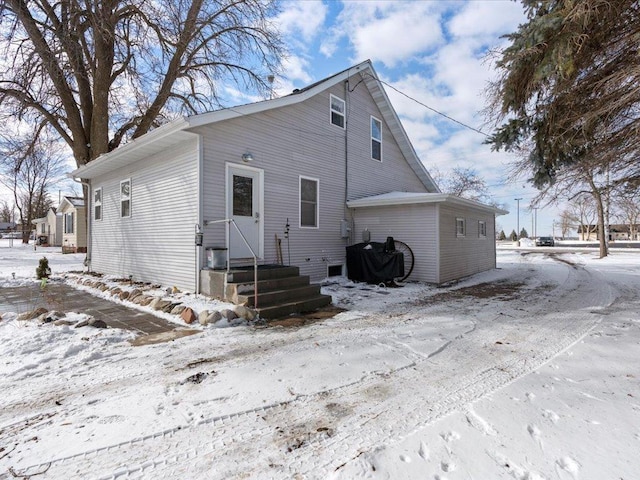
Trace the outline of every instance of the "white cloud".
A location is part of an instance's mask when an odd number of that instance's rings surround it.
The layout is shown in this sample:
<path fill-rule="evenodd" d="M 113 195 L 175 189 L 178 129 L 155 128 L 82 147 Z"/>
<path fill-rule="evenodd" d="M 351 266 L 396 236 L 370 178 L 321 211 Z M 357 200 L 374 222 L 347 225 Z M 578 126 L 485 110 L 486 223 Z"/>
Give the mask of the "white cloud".
<path fill-rule="evenodd" d="M 415 56 L 432 49 L 443 42 L 443 36 L 439 21 L 441 6 L 438 2 L 416 2 L 355 1 L 345 2 L 336 24 L 322 44 L 321 51 L 325 56 L 332 56 L 336 51 L 340 40 L 346 37 L 352 48 L 354 61 L 360 61 L 368 58 L 392 67 Z"/>
<path fill-rule="evenodd" d="M 301 40 L 307 43 L 311 41 L 319 32 L 323 26 L 327 13 L 328 8 L 321 0 L 307 0 L 305 1 L 288 1 L 284 3 L 282 11 L 275 19 L 282 33 L 287 36 L 292 40 Z"/>
<path fill-rule="evenodd" d="M 282 96 L 290 94 L 296 88 L 309 84 L 313 82 L 313 78 L 308 71 L 310 66 L 308 60 L 302 57 L 294 55 L 291 55 L 283 61 L 283 77 L 278 76 L 274 79 L 273 88 L 275 96 Z"/>
<path fill-rule="evenodd" d="M 449 31 L 456 37 L 483 37 L 493 41 L 497 37 L 513 30 L 519 22 L 524 21 L 523 8 L 521 4 L 517 2 L 500 2 L 499 7 L 495 1 L 486 0 L 466 3 L 463 9 L 453 17 L 448 26 Z"/>

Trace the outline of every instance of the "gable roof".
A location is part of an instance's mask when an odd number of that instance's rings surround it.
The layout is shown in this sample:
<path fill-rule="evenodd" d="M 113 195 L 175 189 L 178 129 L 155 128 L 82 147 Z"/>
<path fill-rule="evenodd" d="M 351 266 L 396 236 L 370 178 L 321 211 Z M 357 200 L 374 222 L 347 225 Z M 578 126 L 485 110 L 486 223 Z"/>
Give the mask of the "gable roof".
<path fill-rule="evenodd" d="M 89 179 L 114 170 L 160 152 L 181 142 L 195 139 L 193 129 L 230 119 L 253 114 L 302 102 L 338 84 L 359 73 L 373 98 L 399 147 L 412 169 L 430 192 L 439 192 L 440 190 L 418 157 L 370 61 L 367 60 L 354 66 L 285 96 L 187 117 L 180 118 L 162 126 L 108 153 L 77 169 L 71 173 L 72 177 Z"/>
<path fill-rule="evenodd" d="M 73 207 L 76 208 L 84 207 L 85 206 L 85 202 L 83 197 L 79 197 L 63 196 L 60 204 L 58 208 L 60 210 L 64 209 L 65 204 L 68 204 Z"/>

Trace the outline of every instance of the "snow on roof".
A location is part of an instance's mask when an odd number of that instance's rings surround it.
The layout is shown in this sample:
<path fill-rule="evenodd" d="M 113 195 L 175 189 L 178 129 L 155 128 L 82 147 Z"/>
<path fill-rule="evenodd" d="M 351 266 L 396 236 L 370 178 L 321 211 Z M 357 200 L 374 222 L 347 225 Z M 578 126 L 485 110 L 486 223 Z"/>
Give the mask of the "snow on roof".
<path fill-rule="evenodd" d="M 63 201 L 62 199 L 61 205 L 65 201 L 66 201 L 74 207 L 78 208 L 79 207 L 83 207 L 85 206 L 85 202 L 83 197 L 79 197 L 63 196 Z"/>
<path fill-rule="evenodd" d="M 476 208 L 492 212 L 498 215 L 504 215 L 509 212 L 496 207 L 460 197 L 454 195 L 439 193 L 405 192 L 399 192 L 395 191 L 368 197 L 352 200 L 347 202 L 348 208 L 361 208 L 385 206 L 413 204 L 421 204 L 445 202 L 450 203 L 469 208 Z"/>

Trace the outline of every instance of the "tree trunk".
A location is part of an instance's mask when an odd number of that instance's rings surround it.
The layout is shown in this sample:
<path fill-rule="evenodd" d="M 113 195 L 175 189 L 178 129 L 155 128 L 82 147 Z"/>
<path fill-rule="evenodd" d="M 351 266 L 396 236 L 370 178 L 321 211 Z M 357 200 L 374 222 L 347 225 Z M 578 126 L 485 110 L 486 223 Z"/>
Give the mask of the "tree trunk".
<path fill-rule="evenodd" d="M 607 240 L 605 237 L 605 213 L 602 196 L 600 190 L 596 186 L 591 176 L 588 176 L 587 180 L 592 190 L 592 194 L 596 203 L 598 219 L 599 254 L 601 259 L 608 255 L 608 247 Z"/>

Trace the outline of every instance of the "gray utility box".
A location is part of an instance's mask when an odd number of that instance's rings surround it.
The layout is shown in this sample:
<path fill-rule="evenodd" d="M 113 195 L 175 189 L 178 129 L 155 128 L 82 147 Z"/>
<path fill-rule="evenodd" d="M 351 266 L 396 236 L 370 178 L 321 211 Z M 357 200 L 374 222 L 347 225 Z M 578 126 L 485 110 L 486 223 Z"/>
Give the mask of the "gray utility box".
<path fill-rule="evenodd" d="M 227 261 L 227 249 L 223 247 L 208 247 L 205 249 L 206 251 L 207 267 L 211 269 L 225 269 Z"/>

